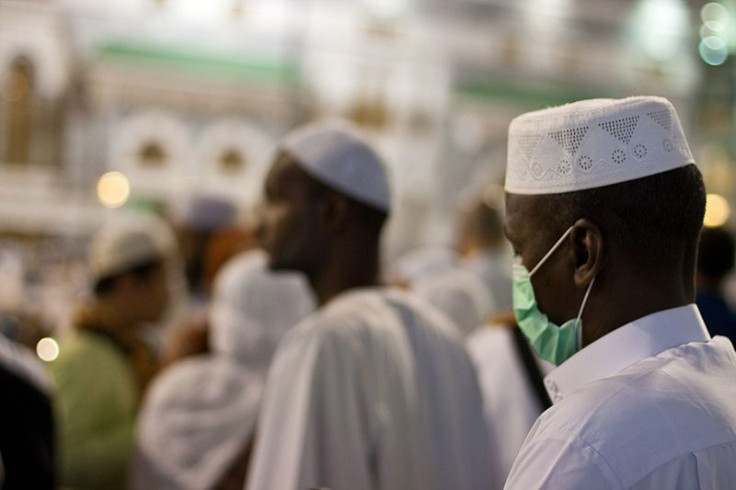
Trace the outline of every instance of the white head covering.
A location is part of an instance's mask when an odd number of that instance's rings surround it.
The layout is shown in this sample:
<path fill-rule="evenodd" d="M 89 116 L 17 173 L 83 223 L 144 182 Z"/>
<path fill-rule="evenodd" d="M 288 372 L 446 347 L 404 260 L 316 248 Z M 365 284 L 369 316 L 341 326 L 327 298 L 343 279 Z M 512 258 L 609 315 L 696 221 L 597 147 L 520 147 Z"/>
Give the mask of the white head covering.
<path fill-rule="evenodd" d="M 461 335 L 466 336 L 483 324 L 493 308 L 491 294 L 481 280 L 469 271 L 459 268 L 455 268 L 412 284 L 412 289 L 418 294 L 445 314 L 458 328 Z"/>
<path fill-rule="evenodd" d="M 198 490 L 209 489 L 220 480 L 241 453 L 253 432 L 265 374 L 278 342 L 286 331 L 314 309 L 314 303 L 305 281 L 295 273 L 272 273 L 267 269 L 265 253 L 258 251 L 249 251 L 238 255 L 229 261 L 216 278 L 211 313 L 211 341 L 214 355 L 185 360 L 172 366 L 158 377 L 149 390 L 140 413 L 137 430 L 137 446 L 133 475 L 133 486 L 138 489 L 173 488 Z"/>
<path fill-rule="evenodd" d="M 662 97 L 641 96 L 622 99 L 592 99 L 525 114 L 514 119 L 510 124 L 505 192 L 516 194 L 554 194 L 600 187 L 641 178 L 681 167 L 694 162 L 686 141 L 677 115 L 671 103 Z"/>
<path fill-rule="evenodd" d="M 196 357 L 184 360 L 172 366 L 159 375 L 150 387 L 138 416 L 136 432 L 136 447 L 131 476 L 131 487 L 139 490 L 174 488 L 178 489 L 207 490 L 219 482 L 241 453 L 254 431 L 262 390 L 262 377 L 252 374 L 230 359 L 207 357 Z"/>
<path fill-rule="evenodd" d="M 391 199 L 387 170 L 381 158 L 372 147 L 355 128 L 344 122 L 332 121 L 311 124 L 297 129 L 286 136 L 278 148 L 291 153 L 306 172 L 316 179 L 354 199 L 386 212 L 391 211 Z"/>
<path fill-rule="evenodd" d="M 214 352 L 230 357 L 254 370 L 265 372 L 280 340 L 286 331 L 297 323 L 315 308 L 315 303 L 304 277 L 295 273 L 275 273 L 268 270 L 266 256 L 262 251 L 251 251 L 240 254 L 228 262 L 215 280 L 213 300 L 210 309 L 211 331 L 211 345 Z"/>
<path fill-rule="evenodd" d="M 93 280 L 97 280 L 123 272 L 150 260 L 163 259 L 175 251 L 175 239 L 172 231 L 168 225 L 162 220 L 153 216 L 128 216 L 106 225 L 97 232 L 93 238 L 89 253 L 89 266 Z"/>

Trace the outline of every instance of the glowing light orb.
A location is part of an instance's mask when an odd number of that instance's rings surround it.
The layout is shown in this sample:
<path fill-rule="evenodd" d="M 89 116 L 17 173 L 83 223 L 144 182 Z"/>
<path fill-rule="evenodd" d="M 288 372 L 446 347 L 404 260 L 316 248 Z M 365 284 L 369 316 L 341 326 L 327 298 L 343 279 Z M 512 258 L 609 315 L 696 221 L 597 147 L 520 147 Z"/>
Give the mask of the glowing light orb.
<path fill-rule="evenodd" d="M 59 347 L 57 342 L 53 338 L 47 337 L 42 339 L 37 343 L 36 350 L 37 354 L 40 359 L 46 362 L 50 362 L 56 360 L 59 354 Z"/>
<path fill-rule="evenodd" d="M 109 208 L 118 208 L 126 203 L 130 195 L 130 186 L 128 178 L 121 172 L 108 172 L 101 176 L 97 184 L 97 195 L 101 204 Z"/>

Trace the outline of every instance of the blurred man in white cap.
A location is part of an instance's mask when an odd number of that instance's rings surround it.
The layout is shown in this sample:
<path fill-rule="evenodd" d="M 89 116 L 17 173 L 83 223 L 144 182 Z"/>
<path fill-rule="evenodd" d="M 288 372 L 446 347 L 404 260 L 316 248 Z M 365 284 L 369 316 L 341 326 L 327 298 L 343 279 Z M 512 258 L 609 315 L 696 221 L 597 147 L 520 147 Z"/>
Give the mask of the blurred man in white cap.
<path fill-rule="evenodd" d="M 519 258 L 514 271 L 514 310 L 520 327 L 539 356 L 559 366 L 544 379 L 554 405 L 539 417 L 520 451 L 505 487 L 509 489 L 720 489 L 732 487 L 736 479 L 736 354 L 726 338 L 710 337 L 694 302 L 696 249 L 706 201 L 703 180 L 690 153 L 673 106 L 659 97 L 633 97 L 619 100 L 590 100 L 522 115 L 510 123 L 506 192 L 505 232 Z"/>
<path fill-rule="evenodd" d="M 462 259 L 462 266 L 477 275 L 484 283 L 490 292 L 496 311 L 510 311 L 512 306 L 511 289 L 511 256 L 503 232 L 503 212 L 500 201 L 503 196 L 501 186 L 492 185 L 487 187 L 482 196 L 473 201 L 463 208 L 459 220 L 457 249 Z M 494 196 L 499 193 L 499 197 Z"/>
<path fill-rule="evenodd" d="M 161 220 L 141 217 L 114 223 L 101 229 L 92 240 L 89 261 L 94 297 L 77 312 L 74 331 L 61 342 L 59 356 L 50 366 L 57 390 L 56 408 L 59 440 L 60 478 L 62 486 L 73 489 L 104 488 L 109 490 L 127 488 L 128 465 L 133 445 L 133 428 L 139 401 L 148 382 L 156 372 L 158 365 L 155 354 L 142 337 L 141 327 L 159 321 L 167 308 L 169 293 L 165 263 L 174 246 L 173 234 Z"/>
<path fill-rule="evenodd" d="M 247 487 L 251 490 L 327 487 L 337 489 L 487 489 L 487 442 L 485 433 L 476 429 L 483 424 L 482 403 L 473 368 L 453 326 L 440 314 L 409 294 L 379 287 L 379 240 L 382 227 L 392 205 L 385 166 L 371 146 L 351 127 L 336 123 L 318 123 L 299 129 L 286 137 L 267 177 L 260 239 L 269 256 L 269 267 L 278 270 L 298 270 L 305 273 L 321 308 L 293 329 L 281 342 L 269 374 Z"/>
<path fill-rule="evenodd" d="M 495 304 L 496 310 L 485 318 L 486 324 L 472 332 L 465 341 L 468 351 L 476 367 L 484 400 L 484 409 L 491 446 L 494 484 L 492 488 L 502 488 L 508 476 L 514 461 L 529 431 L 538 417 L 551 403 L 542 379 L 554 366 L 534 355 L 525 337 L 517 327 L 512 312 L 512 257 L 503 230 L 503 186 L 492 184 L 485 187 L 482 193 L 461 208 L 457 244 L 464 268 L 481 278 Z"/>
<path fill-rule="evenodd" d="M 210 314 L 212 353 L 186 359 L 166 369 L 154 381 L 145 398 L 137 424 L 135 461 L 132 471 L 132 488 L 144 490 L 153 489 L 177 489 L 208 490 L 242 489 L 266 372 L 282 335 L 314 309 L 314 303 L 304 278 L 294 273 L 274 273 L 267 270 L 265 257 L 262 251 L 250 251 L 233 258 L 216 277 Z"/>

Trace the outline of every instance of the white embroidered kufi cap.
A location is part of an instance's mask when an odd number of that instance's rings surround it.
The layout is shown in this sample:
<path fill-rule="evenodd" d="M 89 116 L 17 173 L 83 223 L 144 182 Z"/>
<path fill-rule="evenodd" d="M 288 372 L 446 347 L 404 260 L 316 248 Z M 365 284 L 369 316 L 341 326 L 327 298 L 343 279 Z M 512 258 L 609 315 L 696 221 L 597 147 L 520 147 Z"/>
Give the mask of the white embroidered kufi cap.
<path fill-rule="evenodd" d="M 356 200 L 386 212 L 391 210 L 391 200 L 387 169 L 380 156 L 354 127 L 342 121 L 332 121 L 314 123 L 297 129 L 286 136 L 278 147 L 295 157 L 304 170 L 314 178 Z"/>
<path fill-rule="evenodd" d="M 621 99 L 592 99 L 521 115 L 511 122 L 509 130 L 507 167 L 505 191 L 514 194 L 554 194 L 600 187 L 637 179 L 678 168 L 694 162 L 674 107 L 668 100 L 660 97 L 640 96 Z"/>

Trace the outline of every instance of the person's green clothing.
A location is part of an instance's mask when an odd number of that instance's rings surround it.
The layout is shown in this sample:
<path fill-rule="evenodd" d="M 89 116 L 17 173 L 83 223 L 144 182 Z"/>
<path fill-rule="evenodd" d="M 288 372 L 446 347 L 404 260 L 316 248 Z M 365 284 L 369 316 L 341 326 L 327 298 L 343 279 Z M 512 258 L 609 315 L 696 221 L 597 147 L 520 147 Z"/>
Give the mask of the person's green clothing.
<path fill-rule="evenodd" d="M 133 445 L 133 433 L 139 395 L 139 390 L 134 371 L 124 351 L 109 338 L 97 332 L 86 330 L 77 330 L 61 344 L 59 357 L 49 365 L 56 385 L 56 415 L 59 429 L 58 433 L 61 483 L 64 487 L 74 489 L 100 489 L 111 490 L 127 488 L 128 467 Z"/>

